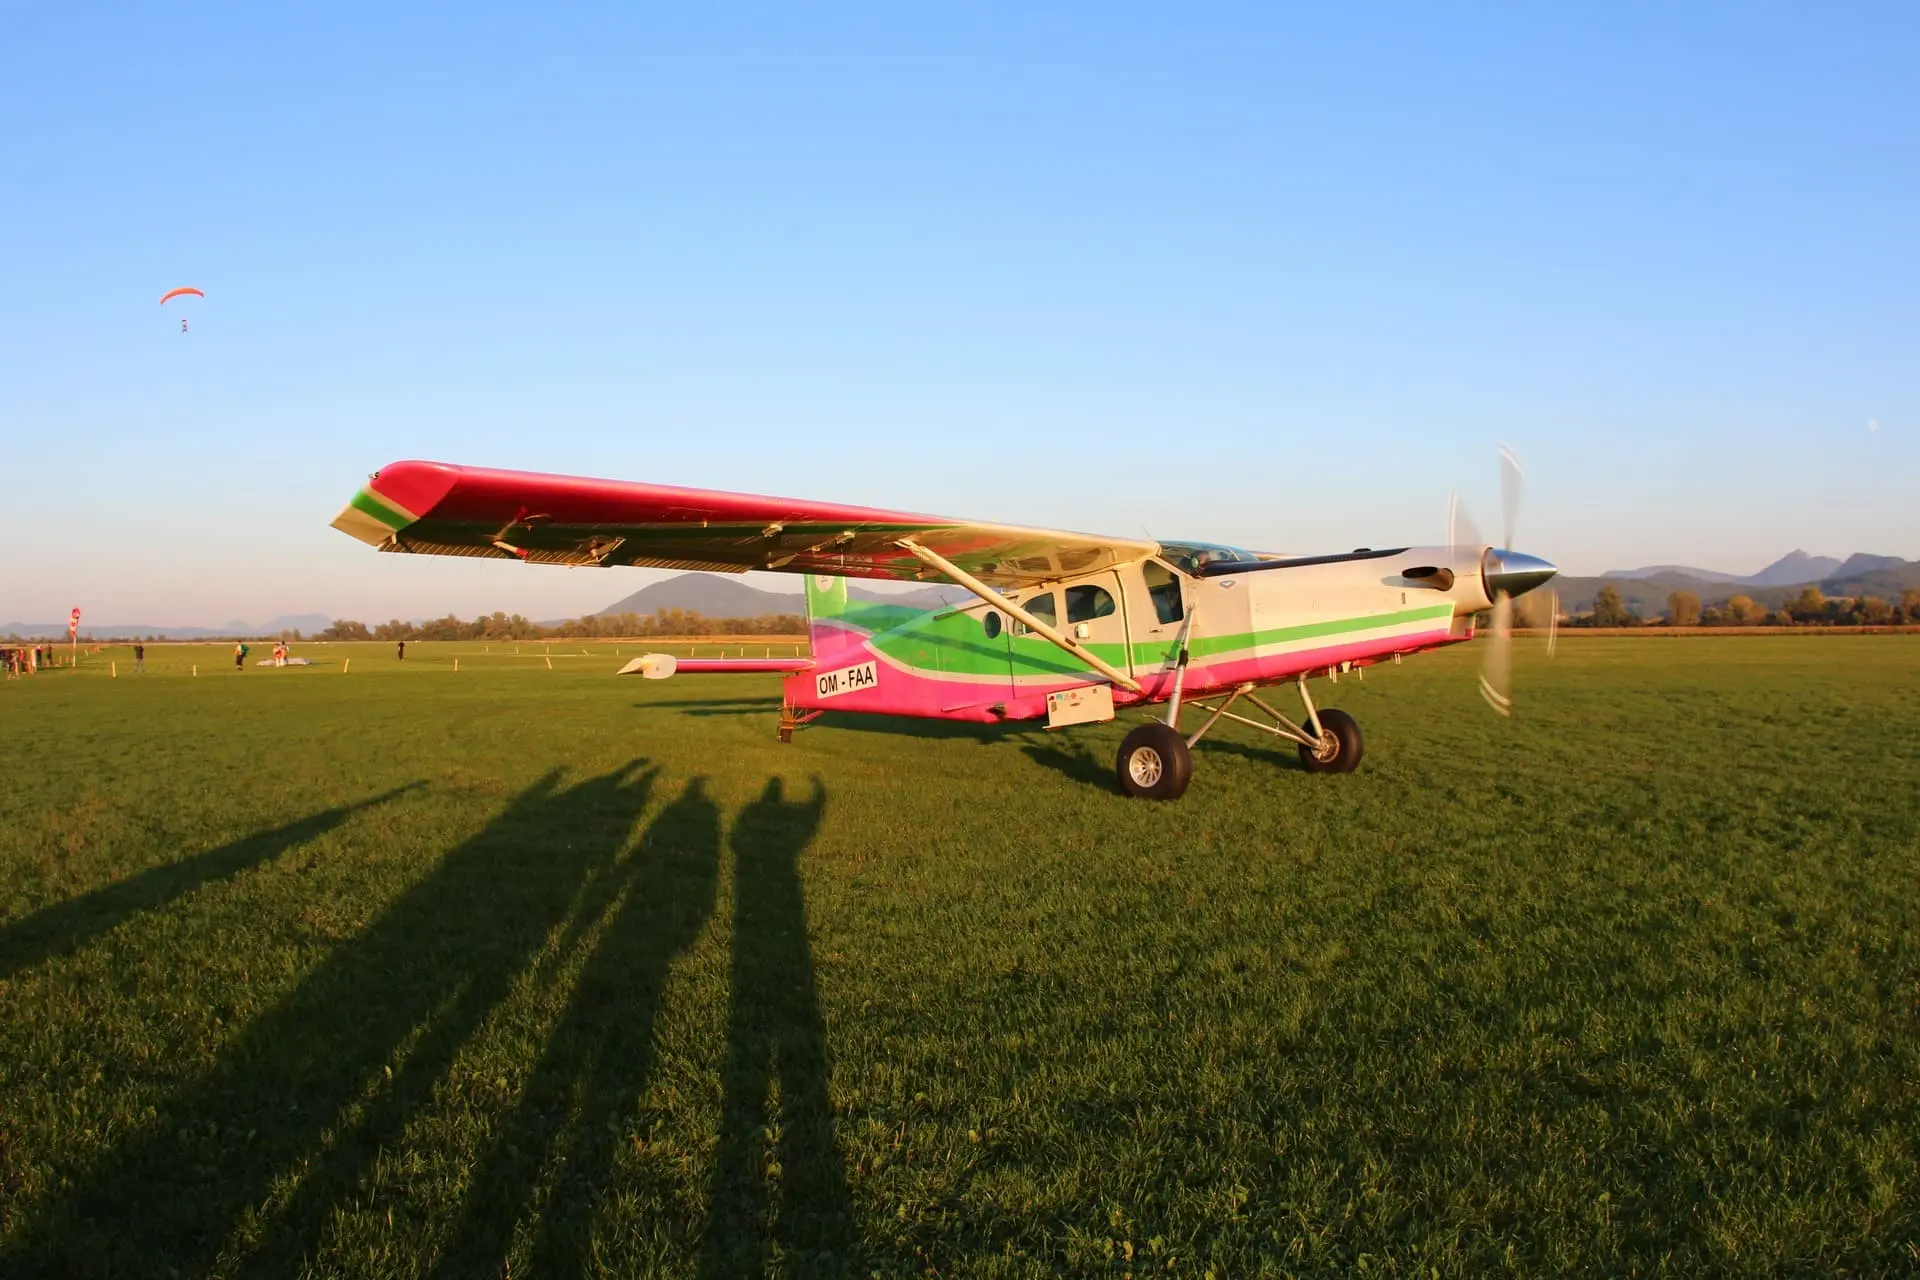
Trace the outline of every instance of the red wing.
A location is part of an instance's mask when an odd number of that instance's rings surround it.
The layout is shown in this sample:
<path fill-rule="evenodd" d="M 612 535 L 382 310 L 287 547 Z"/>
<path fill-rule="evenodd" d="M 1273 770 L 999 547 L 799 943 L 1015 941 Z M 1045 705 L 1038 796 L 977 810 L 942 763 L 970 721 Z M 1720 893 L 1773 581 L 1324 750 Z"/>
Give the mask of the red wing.
<path fill-rule="evenodd" d="M 637 483 L 465 467 L 405 460 L 377 472 L 332 525 L 384 551 L 507 558 L 571 565 L 626 565 L 735 572 L 762 570 L 868 578 L 919 579 L 931 573 L 897 543 L 909 537 L 991 584 L 1009 586 L 1090 572 L 1155 554 L 1157 543 L 965 521 L 819 502 Z"/>

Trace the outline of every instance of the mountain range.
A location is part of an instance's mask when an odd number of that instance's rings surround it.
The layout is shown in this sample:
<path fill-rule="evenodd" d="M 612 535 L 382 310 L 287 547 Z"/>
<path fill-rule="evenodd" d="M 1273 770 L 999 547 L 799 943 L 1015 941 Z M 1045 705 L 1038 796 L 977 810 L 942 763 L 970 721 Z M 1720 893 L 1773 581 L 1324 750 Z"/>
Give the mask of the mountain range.
<path fill-rule="evenodd" d="M 1898 557 L 1856 554 L 1842 560 L 1795 551 L 1754 575 L 1734 575 L 1679 566 L 1653 566 L 1594 577 L 1563 576 L 1555 581 L 1564 608 L 1574 612 L 1589 611 L 1600 587 L 1611 583 L 1629 608 L 1648 616 L 1665 611 L 1669 593 L 1689 590 L 1707 604 L 1720 603 L 1734 594 L 1747 594 L 1771 609 L 1813 584 L 1828 596 L 1876 595 L 1897 601 L 1905 589 L 1920 586 L 1920 561 L 1908 562 Z M 770 614 L 798 614 L 804 612 L 804 594 L 755 588 L 737 578 L 704 573 L 685 573 L 647 586 L 601 611 L 603 615 L 630 612 L 647 616 L 660 609 L 682 609 L 713 618 L 755 617 Z M 966 598 L 958 587 L 925 588 L 908 594 L 884 594 L 853 584 L 849 590 L 855 598 L 928 607 L 956 603 Z"/>
<path fill-rule="evenodd" d="M 323 614 L 312 613 L 300 615 L 282 615 L 257 625 L 236 619 L 217 627 L 170 626 L 134 623 L 98 624 L 82 619 L 81 635 L 100 638 L 149 637 L 183 640 L 275 636 L 294 630 L 310 636 L 331 626 L 332 619 Z M 34 623 L 12 622 L 0 623 L 0 635 L 34 639 L 67 639 L 67 624 L 64 620 L 56 623 Z"/>
<path fill-rule="evenodd" d="M 1920 589 L 1920 562 L 1893 556 L 1856 553 L 1843 560 L 1796 550 L 1755 574 L 1741 575 L 1682 565 L 1653 565 L 1591 577 L 1562 576 L 1555 581 L 1564 610 L 1577 613 L 1589 610 L 1600 587 L 1612 584 L 1628 608 L 1650 616 L 1664 611 L 1669 593 L 1690 591 L 1707 604 L 1721 603 L 1734 594 L 1745 594 L 1772 609 L 1812 584 L 1829 597 L 1873 595 L 1897 601 L 1907 589 Z M 685 573 L 645 586 L 598 612 L 603 616 L 629 612 L 642 616 L 674 608 L 718 619 L 804 613 L 804 591 L 779 591 L 756 587 L 736 577 L 704 573 Z M 155 637 L 186 640 L 273 636 L 296 629 L 309 637 L 327 628 L 333 620 L 325 614 L 279 615 L 257 626 L 238 619 L 217 627 L 83 623 L 83 633 L 96 638 Z M 959 603 L 967 597 L 958 586 L 933 586 L 906 592 L 883 592 L 855 583 L 848 588 L 855 599 L 928 608 Z M 58 640 L 66 638 L 66 623 L 0 623 L 0 636 Z"/>
<path fill-rule="evenodd" d="M 1796 552 L 1755 575 L 1725 575 L 1684 566 L 1656 566 L 1593 577 L 1562 576 L 1554 580 L 1564 610 L 1574 613 L 1589 611 L 1600 588 L 1611 584 L 1629 609 L 1648 617 L 1666 611 L 1668 595 L 1679 590 L 1693 593 L 1705 604 L 1719 604 L 1736 594 L 1744 594 L 1770 609 L 1778 606 L 1812 585 L 1828 597 L 1876 596 L 1896 602 L 1907 589 L 1920 589 L 1920 561 L 1907 561 L 1895 556 L 1855 554 L 1843 561 Z M 1824 575 L 1813 578 L 1798 575 L 1825 569 Z M 1774 572 L 1784 565 L 1794 567 L 1792 572 Z"/>
<path fill-rule="evenodd" d="M 1899 557 L 1856 553 L 1843 561 L 1830 556 L 1812 554 L 1797 549 L 1756 573 L 1743 575 L 1680 565 L 1658 565 L 1629 570 L 1612 570 L 1600 576 L 1617 579 L 1645 579 L 1666 575 L 1679 575 L 1711 583 L 1723 583 L 1762 587 L 1798 585 L 1826 580 L 1855 577 L 1907 563 Z"/>
<path fill-rule="evenodd" d="M 646 586 L 600 611 L 601 617 L 628 612 L 644 616 L 662 609 L 679 609 L 717 619 L 755 617 L 777 614 L 801 614 L 805 612 L 804 590 L 785 592 L 754 587 L 736 577 L 705 573 L 685 573 Z M 855 599 L 925 608 L 945 606 L 968 598 L 961 588 L 949 586 L 923 588 L 905 593 L 882 593 L 852 582 L 848 593 Z"/>

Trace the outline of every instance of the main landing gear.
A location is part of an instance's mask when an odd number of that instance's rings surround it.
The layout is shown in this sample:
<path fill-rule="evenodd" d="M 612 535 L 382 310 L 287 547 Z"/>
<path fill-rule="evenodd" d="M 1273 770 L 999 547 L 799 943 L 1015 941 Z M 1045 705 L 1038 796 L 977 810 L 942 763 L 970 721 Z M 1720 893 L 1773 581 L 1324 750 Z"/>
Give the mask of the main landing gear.
<path fill-rule="evenodd" d="M 1191 750 L 1223 717 L 1296 743 L 1303 766 L 1313 773 L 1346 773 L 1358 768 L 1365 750 L 1359 726 L 1352 716 L 1338 709 L 1316 710 L 1308 692 L 1305 673 L 1295 682 L 1305 710 L 1304 728 L 1275 710 L 1253 692 L 1256 686 L 1248 682 L 1225 694 L 1212 694 L 1192 704 L 1211 713 L 1192 736 L 1182 736 L 1177 728 L 1181 705 L 1178 681 L 1167 719 L 1137 726 L 1123 738 L 1116 765 L 1120 786 L 1128 796 L 1171 800 L 1183 794 L 1191 781 Z M 1230 709 L 1243 698 L 1272 719 L 1269 724 L 1237 714 Z"/>

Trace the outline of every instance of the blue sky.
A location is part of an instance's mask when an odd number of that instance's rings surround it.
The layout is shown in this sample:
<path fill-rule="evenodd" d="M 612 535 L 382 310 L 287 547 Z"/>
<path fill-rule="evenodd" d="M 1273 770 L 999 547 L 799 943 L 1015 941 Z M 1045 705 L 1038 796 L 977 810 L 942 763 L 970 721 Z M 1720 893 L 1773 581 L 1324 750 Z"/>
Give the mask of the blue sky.
<path fill-rule="evenodd" d="M 369 620 L 501 608 L 546 618 L 603 607 L 644 575 L 378 556 L 326 526 L 368 471 L 403 456 L 793 494 L 968 516 L 1304 551 L 1439 540 L 1454 487 L 1490 533 L 1498 522 L 1495 446 L 1509 441 L 1529 466 L 1519 544 L 1580 573 L 1665 560 L 1751 571 L 1793 547 L 1920 556 L 1920 88 L 1920 9 L 1910 5 L 1364 7 L 1054 5 L 592 6 L 44 6 L 0 8 L 0 588 L 0 619 L 53 620 L 77 602 L 95 619 L 180 625 L 312 610 Z M 154 303 L 180 283 L 205 288 L 206 302 Z"/>

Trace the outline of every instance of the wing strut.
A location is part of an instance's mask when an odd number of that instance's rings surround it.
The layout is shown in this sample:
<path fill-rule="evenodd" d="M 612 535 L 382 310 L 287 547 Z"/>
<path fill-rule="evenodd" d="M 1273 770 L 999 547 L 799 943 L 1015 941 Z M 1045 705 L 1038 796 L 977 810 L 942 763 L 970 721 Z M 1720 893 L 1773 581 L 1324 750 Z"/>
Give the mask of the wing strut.
<path fill-rule="evenodd" d="M 992 607 L 1003 610 L 1039 635 L 1108 678 L 1113 684 L 1136 694 L 1142 693 L 1141 685 L 1089 651 L 1075 639 L 1040 621 L 1019 605 L 1001 596 L 945 558 L 909 538 L 899 540 L 896 544 L 918 559 L 939 571 Z"/>

